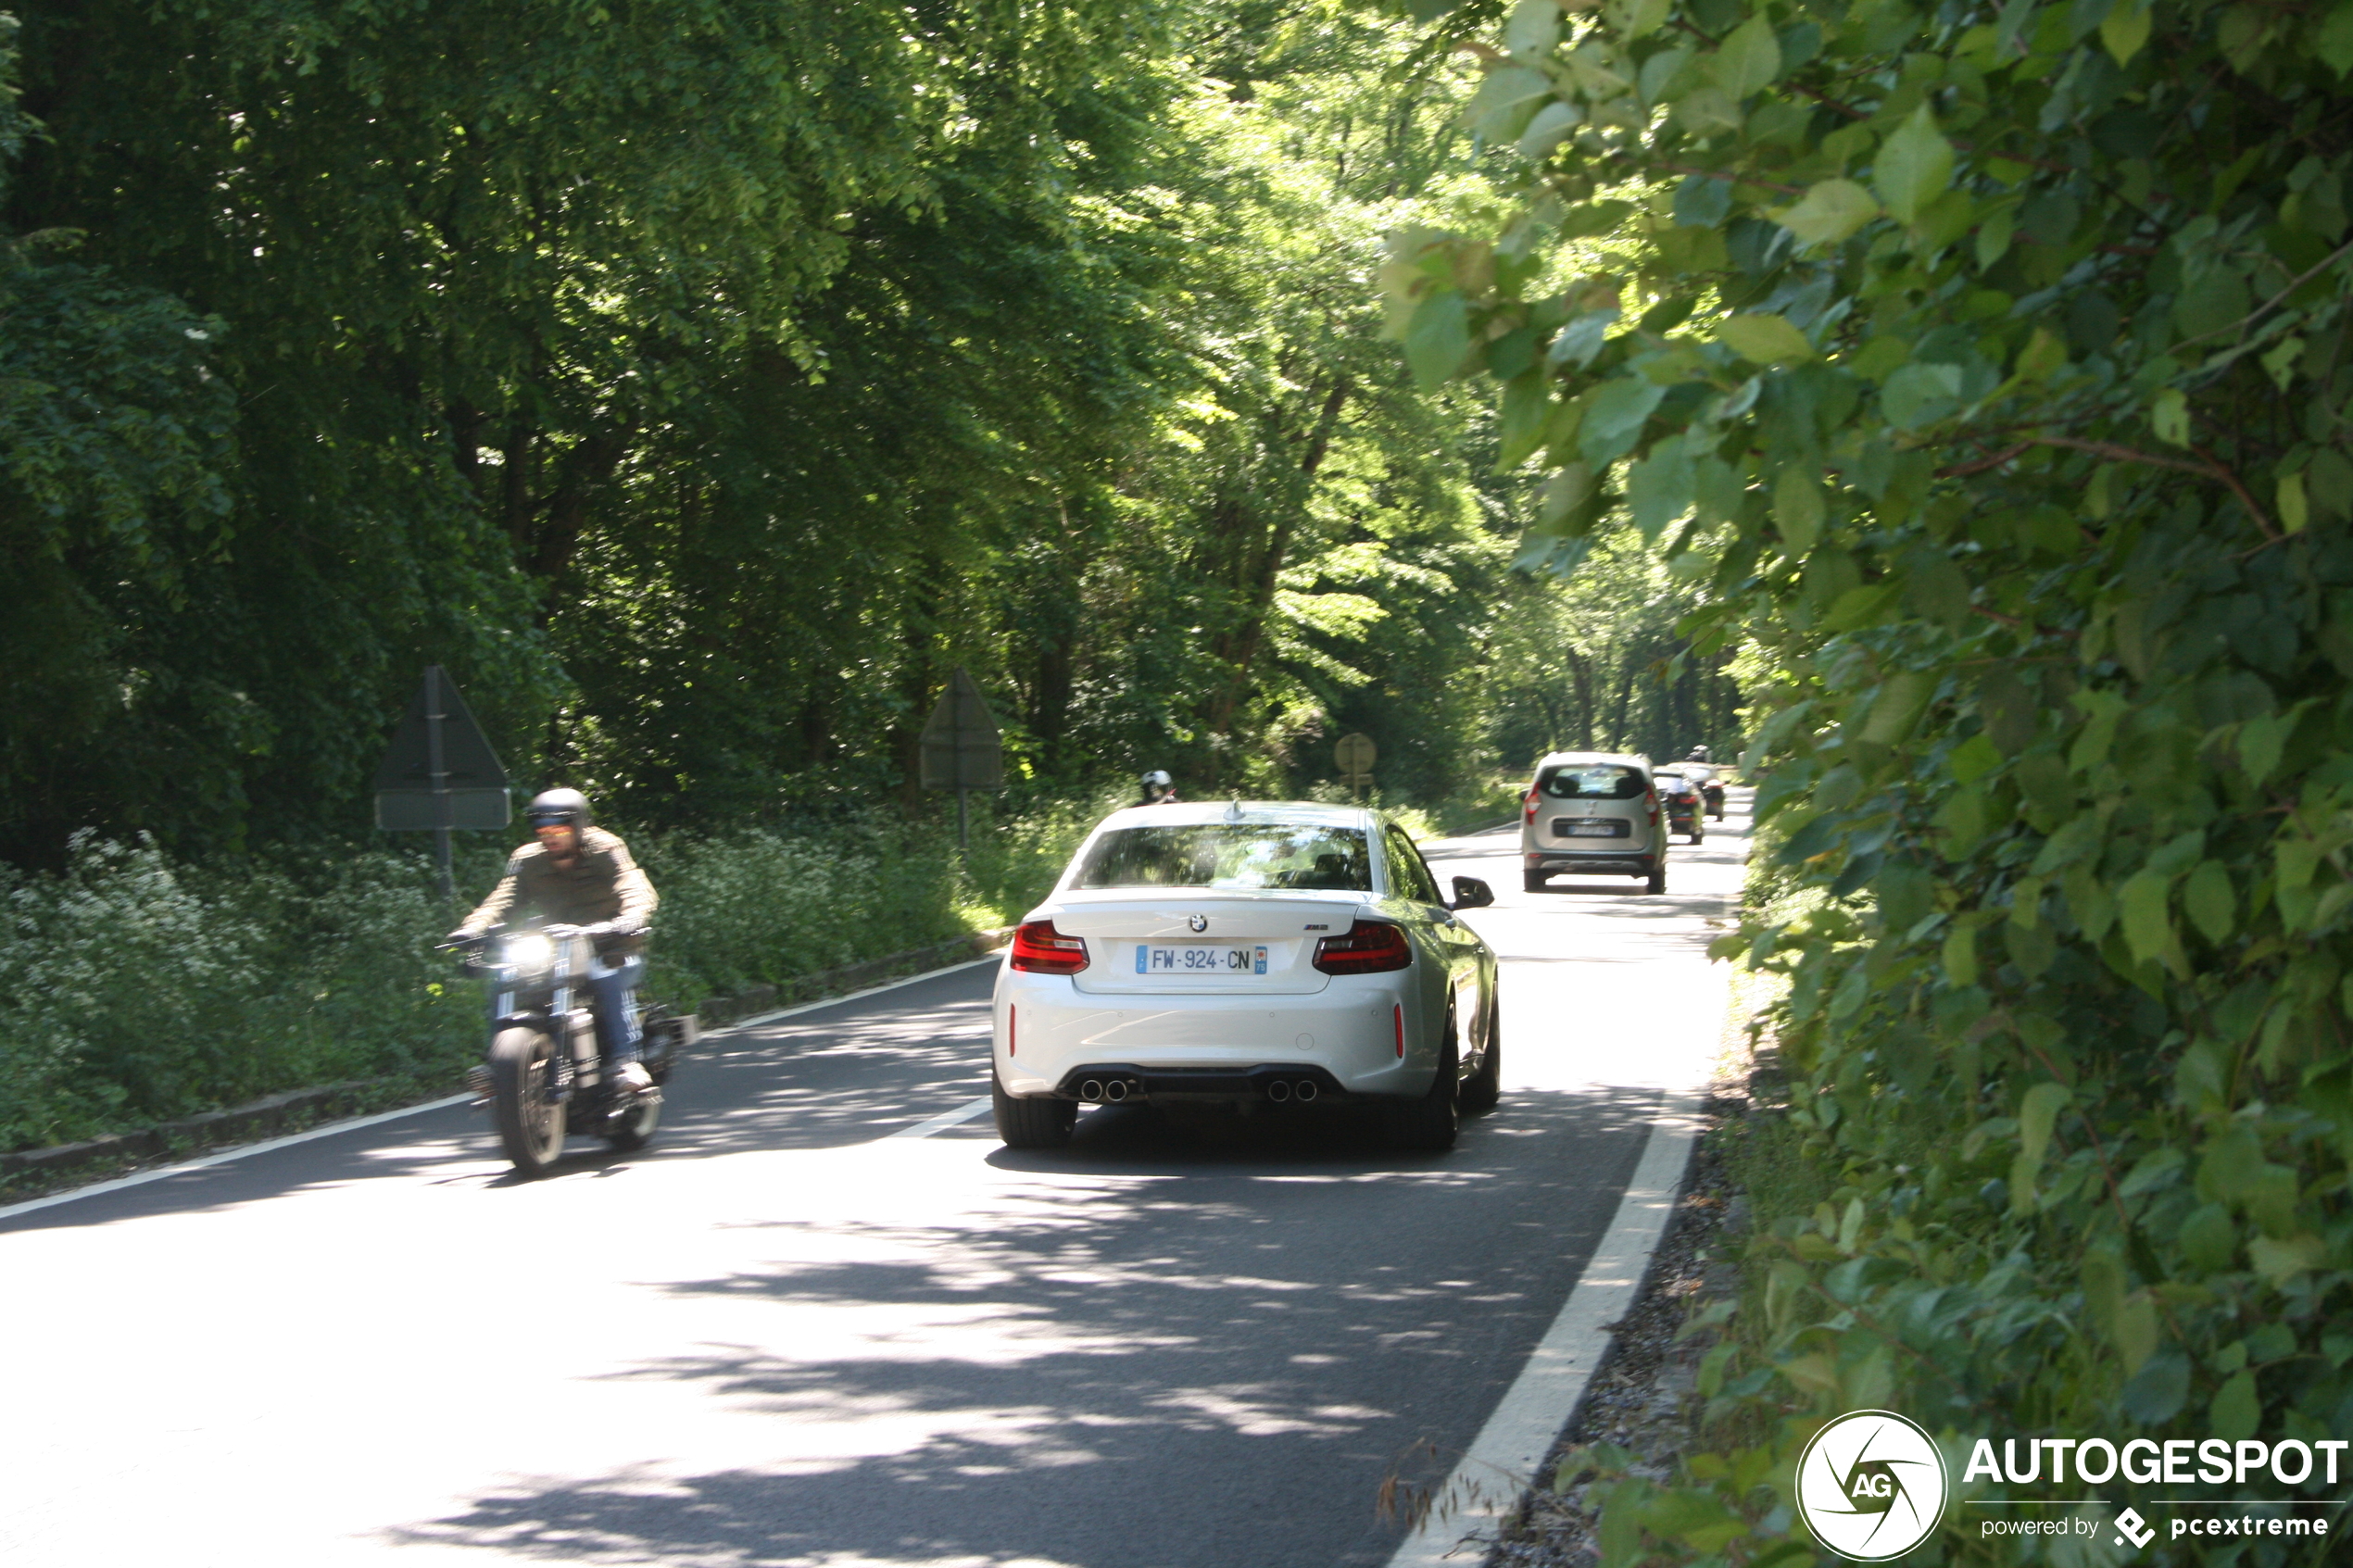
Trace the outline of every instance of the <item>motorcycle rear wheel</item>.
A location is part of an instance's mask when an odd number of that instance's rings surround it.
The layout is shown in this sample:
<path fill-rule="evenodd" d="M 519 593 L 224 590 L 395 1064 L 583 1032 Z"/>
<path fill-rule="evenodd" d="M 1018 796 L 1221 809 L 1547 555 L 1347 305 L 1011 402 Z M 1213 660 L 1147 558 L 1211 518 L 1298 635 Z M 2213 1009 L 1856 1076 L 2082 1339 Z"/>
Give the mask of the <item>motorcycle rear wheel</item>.
<path fill-rule="evenodd" d="M 555 1047 L 549 1036 L 536 1029 L 519 1027 L 502 1031 L 493 1041 L 489 1061 L 492 1074 L 494 1119 L 505 1151 L 518 1172 L 533 1178 L 543 1173 L 560 1158 L 567 1131 L 566 1105 L 547 1101 L 546 1091 Z"/>

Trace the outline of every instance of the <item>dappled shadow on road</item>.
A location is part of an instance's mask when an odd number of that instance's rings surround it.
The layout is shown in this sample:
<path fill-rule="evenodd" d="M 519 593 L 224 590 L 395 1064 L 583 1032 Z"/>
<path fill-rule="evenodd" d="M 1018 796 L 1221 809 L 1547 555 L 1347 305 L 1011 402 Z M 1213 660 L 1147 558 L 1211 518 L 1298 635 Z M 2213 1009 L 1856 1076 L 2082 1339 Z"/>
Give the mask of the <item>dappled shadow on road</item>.
<path fill-rule="evenodd" d="M 989 968 L 975 967 L 918 981 L 887 995 L 824 1008 L 761 1028 L 711 1037 L 680 1060 L 654 1145 L 623 1157 L 593 1139 L 575 1137 L 549 1179 L 614 1177 L 651 1161 L 765 1150 L 837 1148 L 867 1142 L 987 1092 Z M 459 1106 L 419 1114 L 411 1121 L 276 1149 L 1 1221 L 0 1233 L 104 1223 L 157 1214 L 203 1211 L 352 1184 L 400 1179 L 453 1182 L 495 1191 L 526 1185 L 507 1172 L 485 1113 Z"/>
<path fill-rule="evenodd" d="M 740 1342 L 646 1362 L 622 1376 L 696 1383 L 736 1413 L 771 1419 L 774 1457 L 764 1464 L 688 1475 L 662 1469 L 491 1490 L 463 1511 L 401 1529 L 396 1538 L 528 1557 L 611 1562 L 1064 1564 L 1083 1568 L 1381 1563 L 1398 1537 L 1372 1510 L 1382 1472 L 1419 1436 L 1466 1446 L 1546 1326 L 1606 1225 L 1647 1133 L 1653 1090 L 1514 1093 L 1449 1155 L 1397 1156 L 1345 1116 L 1193 1124 L 1131 1109 L 1089 1115 L 1069 1149 L 991 1156 L 999 1179 L 958 1218 L 941 1223 L 774 1221 L 768 1263 L 650 1290 L 734 1301 Z"/>

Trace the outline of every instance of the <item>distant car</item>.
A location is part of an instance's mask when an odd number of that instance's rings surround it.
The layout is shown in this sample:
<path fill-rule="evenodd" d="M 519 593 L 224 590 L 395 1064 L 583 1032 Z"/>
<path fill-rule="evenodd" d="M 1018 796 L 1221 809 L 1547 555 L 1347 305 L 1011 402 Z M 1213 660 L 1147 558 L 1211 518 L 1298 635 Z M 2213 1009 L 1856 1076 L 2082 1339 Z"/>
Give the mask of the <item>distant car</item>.
<path fill-rule="evenodd" d="M 1443 1148 L 1454 1142 L 1459 1113 L 1489 1110 L 1500 1093 L 1496 956 L 1452 910 L 1491 904 L 1493 893 L 1477 878 L 1454 877 L 1450 902 L 1403 830 L 1374 809 L 1318 804 L 1238 803 L 1128 808 L 1102 821 L 1080 847 L 1050 897 L 1025 916 L 1000 970 L 993 1000 L 993 1102 L 999 1135 L 1013 1148 L 1047 1148 L 1068 1141 L 1081 1104 L 1133 1102 L 1358 1102 L 1382 1110 L 1397 1141 L 1410 1148 Z"/>
<path fill-rule="evenodd" d="M 1526 891 L 1541 891 L 1553 875 L 1625 875 L 1643 878 L 1650 895 L 1665 892 L 1667 830 L 1650 759 L 1638 754 L 1567 752 L 1548 755 L 1540 761 L 1524 801 L 1522 846 Z"/>

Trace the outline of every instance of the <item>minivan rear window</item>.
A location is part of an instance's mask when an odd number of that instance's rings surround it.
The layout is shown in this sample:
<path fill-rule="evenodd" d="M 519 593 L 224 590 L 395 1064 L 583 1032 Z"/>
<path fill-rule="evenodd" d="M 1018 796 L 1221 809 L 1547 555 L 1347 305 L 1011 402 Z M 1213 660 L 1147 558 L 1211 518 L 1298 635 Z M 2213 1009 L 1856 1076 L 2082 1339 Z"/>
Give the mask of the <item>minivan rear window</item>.
<path fill-rule="evenodd" d="M 1370 892 L 1370 856 L 1365 834 L 1360 829 L 1294 823 L 1213 823 L 1126 828 L 1103 834 L 1091 847 L 1071 886 L 1084 890 L 1163 886 L 1297 889 Z"/>
<path fill-rule="evenodd" d="M 1607 763 L 1560 766 L 1541 775 L 1537 785 L 1538 793 L 1556 799 L 1631 799 L 1643 795 L 1647 783 L 1641 770 L 1626 765 Z"/>

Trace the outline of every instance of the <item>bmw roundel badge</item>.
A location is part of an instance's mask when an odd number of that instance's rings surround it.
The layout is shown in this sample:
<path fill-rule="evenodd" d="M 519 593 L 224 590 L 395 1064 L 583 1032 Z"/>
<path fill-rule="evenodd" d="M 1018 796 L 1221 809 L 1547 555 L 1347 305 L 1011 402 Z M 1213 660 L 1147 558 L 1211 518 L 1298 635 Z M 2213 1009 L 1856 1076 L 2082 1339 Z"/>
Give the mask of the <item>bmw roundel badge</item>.
<path fill-rule="evenodd" d="M 1206 931 L 1208 921 L 1205 915 L 1196 913 L 1189 917 L 1188 922 L 1190 930 L 1197 934 Z"/>

